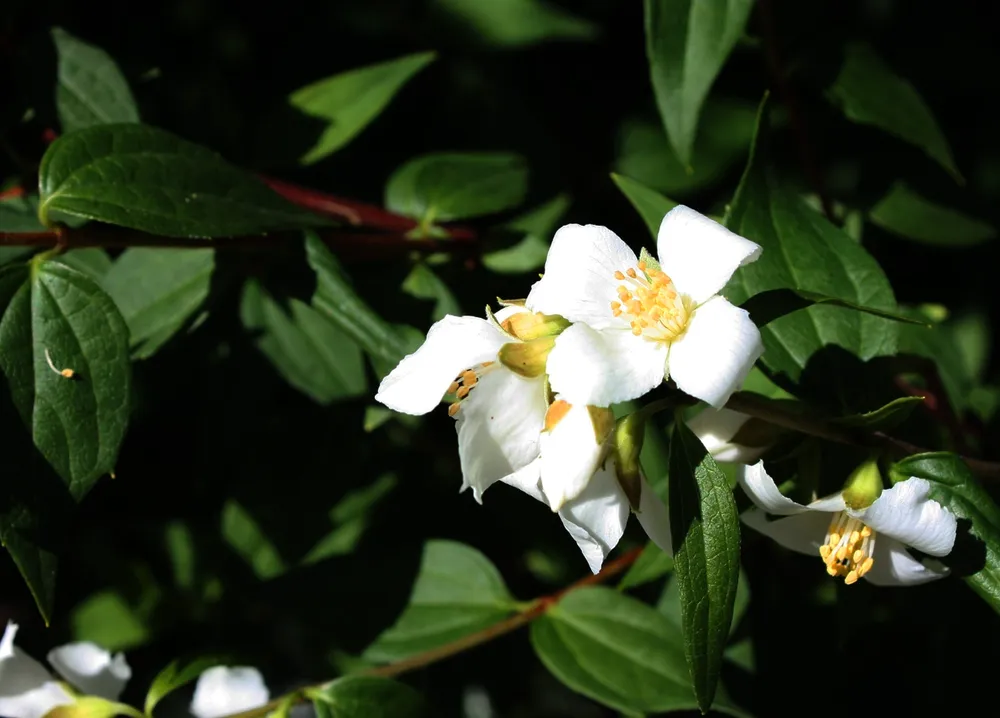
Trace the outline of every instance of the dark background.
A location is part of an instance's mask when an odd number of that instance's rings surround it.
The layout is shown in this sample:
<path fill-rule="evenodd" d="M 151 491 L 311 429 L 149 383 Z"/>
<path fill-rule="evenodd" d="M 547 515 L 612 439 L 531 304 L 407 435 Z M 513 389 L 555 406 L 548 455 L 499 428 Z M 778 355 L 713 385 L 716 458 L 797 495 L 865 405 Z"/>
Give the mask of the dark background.
<path fill-rule="evenodd" d="M 551 592 L 587 570 L 571 542 L 545 508 L 503 489 L 490 493 L 483 507 L 456 492 L 460 482 L 451 421 L 440 411 L 411 431 L 393 422 L 368 435 L 361 427 L 367 399 L 320 407 L 285 384 L 255 347 L 237 317 L 239 278 L 252 272 L 289 295 L 309 296 L 310 278 L 294 249 L 265 256 L 220 255 L 208 322 L 136 367 L 136 412 L 114 480 L 102 480 L 67 522 L 53 626 L 45 631 L 12 561 L 0 561 L 1 612 L 22 623 L 21 644 L 35 656 L 73 636 L 75 608 L 98 590 L 112 589 L 144 614 L 151 637 L 127 653 L 136 675 L 125 697 L 138 703 L 152 674 L 177 655 L 223 651 L 262 669 L 273 692 L 336 675 L 331 652 L 357 653 L 393 620 L 406 598 L 424 538 L 463 540 L 489 555 L 519 599 Z M 388 174 L 416 153 L 447 150 L 501 150 L 522 153 L 531 166 L 530 207 L 564 191 L 574 199 L 565 221 L 604 223 L 636 246 L 649 236 L 638 216 L 611 181 L 625 119 L 656 119 L 645 54 L 641 3 L 609 0 L 558 3 L 600 26 L 596 41 L 552 42 L 524 48 L 492 48 L 433 3 L 386 0 L 263 3 L 178 1 L 145 3 L 8 0 L 0 12 L 2 178 L 21 177 L 29 187 L 47 128 L 56 126 L 50 100 L 56 76 L 48 29 L 55 24 L 111 53 L 131 82 L 144 120 L 211 147 L 244 166 L 346 197 L 378 203 Z M 747 32 L 753 40 L 736 47 L 712 94 L 756 104 L 774 82 L 766 52 L 776 51 L 801 113 L 809 148 L 804 157 L 789 122 L 776 131 L 776 160 L 786 181 L 815 190 L 802 168 L 811 162 L 829 196 L 851 208 L 869 209 L 898 177 L 937 202 L 1000 223 L 1000 148 L 995 117 L 1000 54 L 995 3 L 801 2 L 771 0 L 755 7 Z M 788 555 L 756 535 L 744 535 L 744 559 L 752 593 L 751 610 L 739 631 L 755 638 L 756 675 L 727 665 L 730 694 L 757 715 L 834 715 L 852 709 L 977 713 L 987 704 L 1000 644 L 998 617 L 956 578 L 908 590 L 833 585 L 814 559 Z M 867 39 L 892 68 L 913 82 L 941 124 L 967 183 L 961 187 L 920 151 L 872 128 L 851 124 L 823 97 L 848 39 Z M 500 716 L 613 716 L 560 686 L 533 656 L 524 631 L 405 678 L 428 695 L 442 716 L 460 715 L 461 693 L 469 684 L 486 687 Z M 429 48 L 440 58 L 411 81 L 377 120 L 343 150 L 308 169 L 294 162 L 319 132 L 316 125 L 286 107 L 290 91 L 337 72 Z M 1000 242 L 962 250 L 924 247 L 866 224 L 863 241 L 884 267 L 902 303 L 941 302 L 955 313 L 978 311 L 994 327 L 1000 314 Z M 330 528 L 326 513 L 347 491 L 368 485 L 387 470 L 396 473 L 396 489 L 376 507 L 355 552 L 262 582 L 219 536 L 220 507 L 232 497 L 249 511 L 288 563 L 301 556 Z M 428 308 L 395 290 L 408 268 L 400 263 L 348 265 L 361 293 L 387 318 L 427 327 Z M 468 312 L 478 312 L 485 296 L 522 296 L 531 277 L 507 279 L 452 261 L 441 272 Z M 164 533 L 179 521 L 195 536 L 194 584 L 178 587 Z M 744 166 L 740 159 L 706 187 L 674 197 L 701 210 L 718 211 L 730 198 Z M 995 427 L 968 418 L 984 457 L 1000 458 Z M 986 375 L 997 380 L 1000 357 L 993 350 Z M 214 579 L 224 586 L 221 598 L 205 599 Z M 36 107 L 35 120 L 19 122 L 26 106 Z M 0 441 L 5 451 L 23 438 L 9 435 Z M 659 585 L 639 592 L 655 602 Z M 771 98 L 780 111 L 788 97 Z"/>

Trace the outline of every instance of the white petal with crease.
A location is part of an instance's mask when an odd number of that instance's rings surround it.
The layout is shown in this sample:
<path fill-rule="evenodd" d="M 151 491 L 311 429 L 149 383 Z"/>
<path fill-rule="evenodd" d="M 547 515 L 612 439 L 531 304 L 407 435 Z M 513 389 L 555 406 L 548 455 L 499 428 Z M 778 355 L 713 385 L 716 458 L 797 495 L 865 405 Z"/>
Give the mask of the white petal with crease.
<path fill-rule="evenodd" d="M 932 559 L 928 560 L 926 565 L 911 556 L 906 550 L 903 544 L 887 536 L 878 536 L 875 548 L 872 567 L 862 578 L 877 586 L 907 586 L 918 585 L 942 578 L 948 575 L 948 569 Z"/>
<path fill-rule="evenodd" d="M 481 363 L 495 360 L 500 347 L 510 339 L 488 320 L 469 316 L 458 317 L 449 315 L 435 323 L 430 329 L 423 345 L 415 352 L 405 357 L 393 371 L 382 380 L 375 399 L 397 412 L 418 415 L 427 413 L 437 406 L 453 380 L 463 371 Z"/>
<path fill-rule="evenodd" d="M 564 526 L 577 543 L 593 574 L 599 572 L 605 558 L 617 544 L 623 534 L 629 513 L 628 501 L 619 485 L 613 467 L 599 470 L 592 478 L 585 489 L 574 501 L 567 503 L 559 513 Z"/>
<path fill-rule="evenodd" d="M 98 696 L 116 702 L 131 676 L 131 670 L 122 653 L 114 655 L 92 642 L 75 642 L 53 649 L 47 656 L 49 663 L 71 684 L 87 695 Z"/>
<path fill-rule="evenodd" d="M 197 718 L 216 718 L 253 709 L 264 705 L 269 700 L 269 691 L 259 671 L 252 667 L 236 667 L 216 666 L 203 672 L 198 680 L 190 707 L 190 712 Z"/>
<path fill-rule="evenodd" d="M 576 498 L 585 488 L 598 467 L 606 437 L 598 437 L 587 405 L 574 404 L 552 429 L 541 434 L 540 441 L 542 466 L 541 475 L 541 485 L 553 511 L 558 511 L 566 502 Z"/>
<path fill-rule="evenodd" d="M 819 547 L 823 545 L 830 518 L 827 514 L 819 512 L 808 512 L 769 520 L 764 511 L 752 508 L 740 517 L 746 525 L 771 538 L 784 547 L 803 554 L 819 556 Z"/>
<path fill-rule="evenodd" d="M 51 675 L 39 662 L 16 647 L 14 641 L 18 627 L 16 623 L 8 622 L 0 644 L 0 716 L 7 718 L 40 718 L 57 706 L 73 704 L 74 699 Z"/>
<path fill-rule="evenodd" d="M 678 291 L 691 297 L 699 304 L 720 292 L 738 267 L 756 260 L 763 250 L 760 246 L 732 232 L 713 220 L 683 205 L 679 205 L 666 214 L 661 223 L 658 234 L 657 251 L 662 270 L 671 277 Z"/>
<path fill-rule="evenodd" d="M 574 324 L 558 336 L 547 360 L 547 370 L 552 389 L 570 403 L 606 407 L 611 404 L 641 397 L 663 381 L 667 353 L 665 345 L 632 335 L 629 330 L 612 330 L 598 332 L 585 324 Z"/>
<path fill-rule="evenodd" d="M 708 407 L 687 422 L 688 426 L 696 435 L 707 450 L 717 462 L 750 464 L 757 460 L 764 451 L 766 447 L 750 447 L 732 443 L 733 438 L 751 417 L 747 415 L 727 409 L 715 409 Z"/>
<path fill-rule="evenodd" d="M 697 308 L 691 317 L 686 331 L 679 339 L 671 344 L 668 362 L 668 373 L 682 391 L 703 401 L 720 410 L 732 394 L 740 388 L 754 364 L 764 351 L 760 333 L 746 311 L 734 306 L 722 297 L 716 297 Z"/>
<path fill-rule="evenodd" d="M 641 493 L 639 510 L 636 514 L 638 520 L 649 538 L 668 555 L 673 556 L 671 526 L 667 509 L 663 502 L 643 476 L 641 480 Z"/>
<path fill-rule="evenodd" d="M 560 228 L 555 235 L 548 253 L 542 278 L 534 284 L 526 300 L 526 306 L 532 311 L 560 315 L 573 322 L 585 322 L 597 330 L 623 326 L 624 322 L 611 314 L 610 303 L 617 299 L 617 287 L 622 283 L 614 278 L 614 273 L 635 267 L 638 261 L 634 253 L 614 232 L 603 226 L 570 224 Z"/>
<path fill-rule="evenodd" d="M 522 468 L 539 456 L 539 437 L 543 427 L 546 408 L 544 385 L 542 378 L 529 379 L 511 372 L 498 363 L 484 372 L 468 396 L 462 401 L 456 417 L 460 461 L 463 475 L 463 490 L 471 485 L 476 500 L 481 501 L 482 494 L 492 483 Z"/>
<path fill-rule="evenodd" d="M 939 503 L 929 498 L 930 484 L 926 479 L 912 478 L 896 484 L 891 488 L 883 491 L 871 506 L 861 511 L 848 510 L 849 514 L 859 518 L 879 534 L 896 539 L 929 555 L 942 556 L 949 554 L 956 542 L 957 518 Z"/>
<path fill-rule="evenodd" d="M 757 507 L 768 513 L 782 515 L 790 515 L 808 511 L 806 507 L 782 495 L 774 481 L 765 470 L 763 460 L 751 466 L 738 466 L 736 472 L 737 480 L 747 495 Z"/>

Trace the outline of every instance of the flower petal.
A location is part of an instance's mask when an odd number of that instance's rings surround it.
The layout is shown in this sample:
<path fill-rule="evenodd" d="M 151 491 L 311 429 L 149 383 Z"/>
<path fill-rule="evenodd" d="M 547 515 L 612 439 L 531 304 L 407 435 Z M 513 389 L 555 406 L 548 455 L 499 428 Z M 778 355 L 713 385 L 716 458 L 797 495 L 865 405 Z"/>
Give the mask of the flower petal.
<path fill-rule="evenodd" d="M 606 556 L 617 544 L 624 532 L 629 512 L 628 501 L 609 462 L 609 466 L 598 471 L 592 478 L 582 493 L 574 500 L 566 504 L 559 513 L 565 528 L 576 541 L 592 572 L 596 574 L 600 569 Z"/>
<path fill-rule="evenodd" d="M 591 405 L 603 407 L 642 396 L 660 384 L 664 378 L 665 361 L 667 354 L 665 345 L 632 335 L 629 330 L 609 330 L 599 333 L 586 324 L 574 324 L 558 336 L 548 358 L 546 367 L 552 389 L 572 404 Z"/>
<path fill-rule="evenodd" d="M 623 322 L 612 314 L 609 304 L 617 299 L 617 287 L 622 283 L 613 276 L 617 270 L 623 272 L 637 265 L 638 260 L 633 251 L 612 231 L 602 226 L 570 224 L 560 228 L 555 235 L 548 253 L 542 278 L 534 284 L 526 300 L 526 306 L 532 311 L 560 315 L 573 322 L 585 322 L 596 329 L 624 326 Z"/>
<path fill-rule="evenodd" d="M 861 511 L 848 510 L 849 514 L 860 519 L 878 533 L 898 540 L 931 556 L 943 556 L 949 554 L 955 543 L 957 527 L 957 518 L 939 503 L 929 497 L 931 485 L 926 479 L 911 478 L 884 490 L 871 506 Z"/>
<path fill-rule="evenodd" d="M 688 295 L 699 304 L 718 294 L 738 267 L 756 260 L 763 250 L 760 246 L 732 232 L 713 220 L 683 205 L 679 205 L 666 214 L 662 220 L 658 234 L 657 251 L 661 267 L 671 278 L 680 293 Z"/>
<path fill-rule="evenodd" d="M 949 572 L 948 568 L 931 559 L 924 563 L 911 556 L 901 542 L 887 536 L 877 536 L 872 567 L 862 578 L 873 584 L 880 586 L 910 586 L 929 582 L 947 576 Z"/>
<path fill-rule="evenodd" d="M 548 505 L 548 501 L 541 489 L 540 479 L 541 465 L 540 457 L 523 468 L 502 478 L 501 482 L 518 489 L 539 501 Z"/>
<path fill-rule="evenodd" d="M 696 434 L 705 448 L 717 462 L 752 464 L 764 453 L 767 447 L 751 447 L 732 443 L 733 438 L 751 417 L 745 414 L 726 409 L 706 408 L 686 423 L 688 427 Z"/>
<path fill-rule="evenodd" d="M 791 515 L 808 511 L 808 508 L 782 495 L 773 479 L 766 472 L 763 461 L 759 461 L 755 464 L 750 466 L 738 466 L 736 472 L 737 480 L 747 495 L 757 507 L 770 514 L 785 515 Z M 823 520 L 828 521 L 829 516 Z"/>
<path fill-rule="evenodd" d="M 51 675 L 39 662 L 14 646 L 14 640 L 18 627 L 16 623 L 8 622 L 3 636 L 0 640 L 0 716 L 7 718 L 41 718 L 56 706 L 74 704 L 74 699 Z"/>
<path fill-rule="evenodd" d="M 541 485 L 553 511 L 558 511 L 566 502 L 579 496 L 593 476 L 602 457 L 606 435 L 598 436 L 594 421 L 588 406 L 579 404 L 569 405 L 561 401 L 552 406 L 557 409 L 560 404 L 569 407 L 568 411 L 551 430 L 544 431 L 540 436 L 541 459 Z"/>
<path fill-rule="evenodd" d="M 641 477 L 641 490 L 639 510 L 636 514 L 638 520 L 649 538 L 668 555 L 673 556 L 671 532 L 671 526 L 667 509 L 662 500 L 643 477 Z"/>
<path fill-rule="evenodd" d="M 834 513 L 846 510 L 846 505 L 842 492 L 838 492 L 825 497 L 814 500 L 807 505 L 808 510 L 830 513 Z"/>
<path fill-rule="evenodd" d="M 47 657 L 50 664 L 71 684 L 85 694 L 96 696 L 113 701 L 117 701 L 131 676 L 131 670 L 122 652 L 113 656 L 106 650 L 91 642 L 77 642 L 64 645 L 50 651 Z"/>
<path fill-rule="evenodd" d="M 745 310 L 735 307 L 722 297 L 716 297 L 697 308 L 691 317 L 685 333 L 670 346 L 667 368 L 670 375 L 682 391 L 703 401 L 720 410 L 732 394 L 740 388 L 753 365 L 763 352 L 763 345 L 759 331 Z"/>
<path fill-rule="evenodd" d="M 215 666 L 204 671 L 198 680 L 190 707 L 190 712 L 197 718 L 217 718 L 263 706 L 269 700 L 269 691 L 259 671 L 252 667 L 237 667 Z"/>
<path fill-rule="evenodd" d="M 768 519 L 764 511 L 752 509 L 741 515 L 744 524 L 771 538 L 784 547 L 803 554 L 819 556 L 819 548 L 824 542 L 830 518 L 824 513 L 811 512 L 788 516 L 772 520 Z"/>
<path fill-rule="evenodd" d="M 383 379 L 375 399 L 398 412 L 417 415 L 428 413 L 436 407 L 452 382 L 463 371 L 483 362 L 494 361 L 501 346 L 510 339 L 488 320 L 467 316 L 458 317 L 449 315 L 433 324 L 421 348 L 403 359 L 392 372 Z"/>
<path fill-rule="evenodd" d="M 523 378 L 497 363 L 483 372 L 475 386 L 459 406 L 456 425 L 463 478 L 463 490 L 471 486 L 476 500 L 481 502 L 482 493 L 496 481 L 526 466 L 539 457 L 539 437 L 542 430 L 547 406 L 543 378 Z"/>

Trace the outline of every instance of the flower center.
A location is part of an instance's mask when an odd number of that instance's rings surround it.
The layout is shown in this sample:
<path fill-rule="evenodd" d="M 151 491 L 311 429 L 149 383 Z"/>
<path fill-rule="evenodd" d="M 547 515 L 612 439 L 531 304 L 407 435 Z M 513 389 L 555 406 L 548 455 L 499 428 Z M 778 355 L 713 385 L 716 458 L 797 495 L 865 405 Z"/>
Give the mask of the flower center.
<path fill-rule="evenodd" d="M 826 543 L 818 550 L 826 565 L 828 574 L 832 576 L 843 576 L 846 585 L 851 585 L 870 571 L 874 561 L 873 557 L 876 535 L 872 529 L 857 519 L 851 517 L 845 512 L 839 512 L 833 515 L 826 536 Z"/>
<path fill-rule="evenodd" d="M 458 398 L 454 403 L 450 404 L 448 410 L 448 416 L 455 417 L 459 410 L 462 400 L 466 398 L 478 382 L 480 376 L 496 362 L 488 361 L 471 368 L 463 371 L 451 384 L 448 388 L 446 394 L 454 395 Z"/>
<path fill-rule="evenodd" d="M 678 293 L 670 277 L 660 270 L 647 267 L 646 262 L 640 261 L 636 268 L 629 268 L 625 272 L 615 271 L 614 277 L 624 283 L 618 286 L 618 300 L 610 303 L 612 314 L 616 317 L 624 316 L 628 318 L 632 333 L 636 336 L 643 336 L 651 340 L 669 343 L 678 338 L 685 330 L 693 308 L 690 300 Z"/>

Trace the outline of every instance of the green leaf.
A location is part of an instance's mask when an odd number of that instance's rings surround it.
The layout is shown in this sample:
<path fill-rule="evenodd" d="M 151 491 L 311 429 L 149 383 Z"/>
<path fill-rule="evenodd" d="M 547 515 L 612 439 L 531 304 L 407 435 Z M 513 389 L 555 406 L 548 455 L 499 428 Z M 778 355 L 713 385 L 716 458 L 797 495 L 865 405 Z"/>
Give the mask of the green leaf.
<path fill-rule="evenodd" d="M 773 289 L 790 289 L 836 298 L 855 305 L 891 312 L 897 309 L 892 289 L 878 264 L 863 247 L 806 205 L 795 193 L 780 186 L 768 167 L 765 135 L 759 119 L 757 142 L 724 223 L 729 229 L 761 245 L 763 252 L 759 259 L 737 270 L 723 292 L 731 302 L 739 305 L 755 294 Z M 826 304 L 807 308 L 771 322 L 760 330 L 765 348 L 762 363 L 775 374 L 784 374 L 795 383 L 813 354 L 826 345 L 838 345 L 863 360 L 895 353 L 900 325 L 892 321 L 843 307 Z M 760 118 L 764 117 L 763 103 Z"/>
<path fill-rule="evenodd" d="M 662 123 L 638 118 L 629 119 L 620 127 L 615 172 L 668 196 L 688 196 L 719 181 L 736 162 L 747 155 L 753 138 L 756 116 L 756 105 L 747 102 L 709 97 L 705 104 L 699 124 L 690 170 L 678 159 L 667 138 Z"/>
<path fill-rule="evenodd" d="M 377 372 L 384 376 L 405 356 L 422 343 L 423 335 L 415 336 L 411 332 L 390 324 L 377 315 L 354 291 L 340 264 L 314 232 L 306 232 L 306 250 L 308 262 L 317 275 L 317 287 L 312 299 L 313 306 L 370 355 Z"/>
<path fill-rule="evenodd" d="M 618 584 L 618 589 L 623 590 L 645 584 L 656 580 L 670 573 L 674 567 L 673 558 L 664 552 L 650 540 L 645 547 L 639 557 Z"/>
<path fill-rule="evenodd" d="M 433 540 L 425 544 L 420 570 L 406 609 L 394 625 L 381 634 L 364 652 L 363 658 L 378 663 L 392 662 L 448 643 L 481 630 L 507 617 L 518 608 L 497 570 L 485 556 L 471 547 L 453 541 Z"/>
<path fill-rule="evenodd" d="M 58 82 L 56 90 L 56 106 L 63 132 L 67 133 L 94 125 L 114 123 L 137 123 L 139 119 L 138 109 L 127 82 L 116 63 L 104 50 L 80 40 L 61 28 L 55 27 L 51 32 L 58 58 Z"/>
<path fill-rule="evenodd" d="M 38 221 L 37 212 L 39 201 L 36 195 L 23 195 L 15 197 L 7 197 L 0 201 L 0 231 L 16 233 L 29 232 L 46 232 L 46 228 Z M 15 248 L 1 247 L 0 251 L 9 251 L 13 249 L 17 249 L 23 252 L 31 251 L 30 248 Z M 8 261 L 1 256 L 0 261 Z"/>
<path fill-rule="evenodd" d="M 841 108 L 847 118 L 856 123 L 872 125 L 922 149 L 948 171 L 957 181 L 962 181 L 947 142 L 930 110 L 912 84 L 889 68 L 868 45 L 853 43 L 846 48 L 843 66 L 829 91 L 830 99 Z"/>
<path fill-rule="evenodd" d="M 978 571 L 964 579 L 994 610 L 1000 613 L 1000 509 L 991 496 L 976 480 L 964 462 L 956 455 L 944 452 L 933 452 L 910 456 L 894 465 L 890 473 L 893 483 L 913 477 L 927 479 L 932 485 L 931 496 L 951 511 L 960 519 L 968 519 L 971 523 L 971 533 L 985 544 L 985 556 Z"/>
<path fill-rule="evenodd" d="M 422 696 L 410 686 L 388 679 L 370 676 L 353 675 L 339 678 L 323 689 L 316 691 L 309 691 L 308 696 L 315 702 L 318 718 L 419 718 L 426 715 L 426 707 Z"/>
<path fill-rule="evenodd" d="M 524 236 L 516 244 L 499 249 L 483 251 L 482 262 L 486 268 L 496 273 L 525 273 L 543 266 L 548 252 L 550 238 L 560 220 L 571 204 L 569 196 L 561 194 L 544 204 L 516 218 L 500 228 L 502 232 L 515 232 Z"/>
<path fill-rule="evenodd" d="M 209 294 L 214 266 L 214 249 L 129 248 L 122 253 L 103 279 L 103 285 L 118 306 L 129 328 L 130 344 L 134 358 L 142 359 L 152 356 L 175 334 L 185 326 L 206 300 Z"/>
<path fill-rule="evenodd" d="M 736 43 L 742 35 L 752 6 L 752 0 L 729 0 L 725 3 L 688 0 L 644 0 L 646 48 L 656 102 L 670 141 L 682 165 L 690 166 L 702 106 L 715 79 Z"/>
<path fill-rule="evenodd" d="M 805 308 L 820 304 L 845 308 L 895 321 L 926 326 L 925 322 L 899 313 L 862 305 L 842 299 L 800 289 L 782 288 L 758 292 L 743 302 L 740 306 L 747 311 L 758 326 L 762 327 L 782 317 Z"/>
<path fill-rule="evenodd" d="M 435 59 L 435 52 L 426 52 L 405 56 L 392 60 L 347 71 L 312 83 L 293 92 L 289 97 L 289 103 L 307 115 L 325 120 L 329 123 L 316 142 L 301 158 L 302 164 L 312 164 L 329 155 L 347 144 L 384 110 L 399 91 L 411 78 Z"/>
<path fill-rule="evenodd" d="M 882 430 L 895 427 L 904 422 L 912 413 L 915 408 L 924 402 L 924 398 L 919 396 L 908 396 L 898 398 L 873 411 L 839 418 L 837 422 L 852 426 L 862 427 L 871 430 Z"/>
<path fill-rule="evenodd" d="M 426 226 L 433 222 L 463 219 L 500 212 L 517 206 L 522 202 L 527 191 L 528 171 L 524 160 L 516 155 L 504 153 L 438 153 L 414 158 L 395 171 L 388 181 L 385 193 L 385 203 L 388 210 L 417 219 Z"/>
<path fill-rule="evenodd" d="M 44 534 L 43 518 L 40 512 L 16 501 L 11 505 L 4 505 L 0 513 L 0 543 L 7 550 L 28 587 L 46 626 L 50 624 L 53 614 L 58 557 L 54 552 L 38 542 L 37 537 Z"/>
<path fill-rule="evenodd" d="M 258 579 L 267 580 L 280 576 L 288 569 L 277 549 L 260 528 L 254 519 L 237 501 L 230 499 L 224 505 L 220 521 L 220 530 L 224 539 L 243 559 L 252 569 Z"/>
<path fill-rule="evenodd" d="M 670 580 L 665 587 L 656 605 L 657 610 L 674 624 L 678 629 L 682 628 L 683 621 L 682 616 L 682 607 L 680 593 L 680 583 L 675 580 Z M 740 569 L 732 620 L 729 630 L 729 636 L 732 637 L 749 608 L 750 592 L 747 578 L 742 568 Z"/>
<path fill-rule="evenodd" d="M 682 639 L 679 630 L 656 611 L 644 603 L 605 587 L 586 587 L 572 591 L 531 625 L 531 640 L 534 650 L 548 670 L 571 689 L 626 714 L 696 709 L 698 705 L 693 692 L 681 645 Z M 714 707 L 718 711 L 735 715 L 745 715 L 721 695 Z"/>
<path fill-rule="evenodd" d="M 131 371 L 127 350 L 128 330 L 112 300 L 86 275 L 60 263 L 37 257 L 29 265 L 13 266 L 0 270 L 0 306 L 6 308 L 0 320 L 0 371 L 7 377 L 12 399 L 40 452 L 62 477 L 75 499 L 81 499 L 101 475 L 112 472 L 129 418 Z"/>
<path fill-rule="evenodd" d="M 663 196 L 657 191 L 647 187 L 634 180 L 627 177 L 612 173 L 611 178 L 619 189 L 639 213 L 649 229 L 653 239 L 657 237 L 660 225 L 666 213 L 679 204 Z"/>
<path fill-rule="evenodd" d="M 185 237 L 212 237 L 262 233 L 273 230 L 323 224 L 325 220 L 284 200 L 257 178 L 225 161 L 216 153 L 151 126 L 132 124 L 95 125 L 60 137 L 45 151 L 39 171 L 40 217 L 44 222 L 55 211 L 161 235 Z"/>
<path fill-rule="evenodd" d="M 105 249 L 95 247 L 71 250 L 59 256 L 60 262 L 87 275 L 100 283 L 112 266 L 113 261 Z"/>
<path fill-rule="evenodd" d="M 726 476 L 683 421 L 677 420 L 674 425 L 671 443 L 669 486 L 672 541 L 675 551 L 675 578 L 680 592 L 684 650 L 699 706 L 704 713 L 712 704 L 719 678 L 722 660 L 732 620 L 739 576 L 740 536 L 738 511 Z"/>
<path fill-rule="evenodd" d="M 486 3 L 479 0 L 434 0 L 433 6 L 447 13 L 450 19 L 456 20 L 485 44 L 498 47 L 522 47 L 550 40 L 593 40 L 600 34 L 600 28 L 593 23 L 542 0 L 492 0 Z"/>
<path fill-rule="evenodd" d="M 929 201 L 902 183 L 896 183 L 885 196 L 870 210 L 870 218 L 873 223 L 889 232 L 927 244 L 937 246 L 960 247 L 974 246 L 995 238 L 997 234 L 994 226 L 954 210 Z"/>
<path fill-rule="evenodd" d="M 311 564 L 333 556 L 348 554 L 354 550 L 368 526 L 368 517 L 374 506 L 388 495 L 397 486 L 397 479 L 394 474 L 388 473 L 381 476 L 370 485 L 350 492 L 339 501 L 330 512 L 330 519 L 335 526 L 332 531 L 317 542 L 301 561 L 303 565 Z"/>
<path fill-rule="evenodd" d="M 419 299 L 430 300 L 434 302 L 431 314 L 432 321 L 436 321 L 449 314 L 457 316 L 461 314 L 461 309 L 454 295 L 450 289 L 424 261 L 418 261 L 405 279 L 401 288 L 406 294 Z"/>
<path fill-rule="evenodd" d="M 162 669 L 153 680 L 148 690 L 144 704 L 144 713 L 150 717 L 155 707 L 165 696 L 199 677 L 206 670 L 223 663 L 223 659 L 216 656 L 205 656 L 186 662 L 175 660 Z"/>
<path fill-rule="evenodd" d="M 937 371 L 950 401 L 956 412 L 961 413 L 967 408 L 970 396 L 975 386 L 975 377 L 970 374 L 967 364 L 960 349 L 960 342 L 950 322 L 945 322 L 929 326 L 904 325 L 900 327 L 899 347 L 900 353 L 923 357 L 933 364 Z M 915 318 L 927 321 L 938 321 L 941 317 L 934 317 L 930 306 L 908 310 Z"/>
<path fill-rule="evenodd" d="M 105 590 L 91 595 L 74 608 L 71 616 L 73 640 L 78 641 L 88 641 L 96 643 L 109 651 L 121 651 L 137 647 L 149 640 L 151 632 L 145 621 L 123 598 L 117 591 Z"/>
<path fill-rule="evenodd" d="M 318 403 L 325 405 L 338 400 L 367 394 L 368 388 L 363 355 L 358 345 L 314 308 L 294 298 L 288 300 L 288 312 L 254 280 L 248 280 L 244 287 L 240 311 L 243 324 L 247 329 L 259 332 L 256 344 L 285 380 Z"/>

